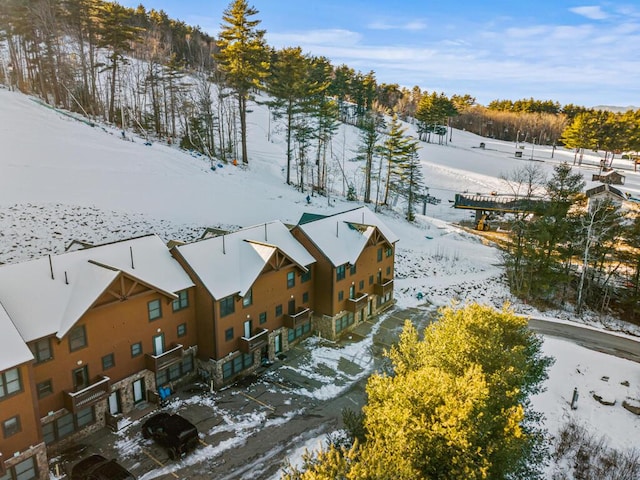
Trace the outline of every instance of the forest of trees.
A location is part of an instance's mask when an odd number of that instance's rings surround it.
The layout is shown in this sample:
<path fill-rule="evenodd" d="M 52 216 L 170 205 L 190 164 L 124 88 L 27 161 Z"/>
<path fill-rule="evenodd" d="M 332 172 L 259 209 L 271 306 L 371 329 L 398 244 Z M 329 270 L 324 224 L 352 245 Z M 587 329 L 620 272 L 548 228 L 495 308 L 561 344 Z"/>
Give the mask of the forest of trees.
<path fill-rule="evenodd" d="M 244 0 L 233 0 L 223 15 L 220 34 L 217 39 L 160 11 L 126 7 L 104 0 L 5 0 L 0 3 L 0 83 L 41 98 L 47 103 L 116 125 L 121 129 L 203 153 L 213 162 L 239 160 L 248 165 L 247 134 L 248 103 L 264 91 L 274 121 L 285 124 L 287 151 L 286 183 L 327 195 L 331 183 L 342 176 L 343 194 L 373 202 L 371 185 L 384 187 L 377 200 L 387 204 L 391 195 L 408 199 L 407 218 L 412 218 L 413 203 L 419 201 L 424 189 L 414 164 L 415 152 L 401 152 L 392 162 L 384 140 L 391 134 L 390 123 L 383 119 L 396 115 L 399 120 L 416 123 L 420 141 L 453 142 L 450 126 L 502 140 L 543 144 L 565 144 L 579 152 L 589 149 L 617 152 L 639 150 L 638 113 L 614 114 L 546 100 L 493 100 L 487 107 L 479 106 L 470 94 L 451 95 L 377 82 L 374 71 L 358 72 L 346 65 L 333 66 L 327 58 L 304 53 L 298 46 L 276 50 L 266 44 L 257 11 Z M 363 131 L 363 144 L 355 157 L 366 160 L 360 179 L 345 179 L 331 146 L 340 121 L 355 125 Z M 394 190 L 398 179 L 409 183 Z"/>
<path fill-rule="evenodd" d="M 637 322 L 640 302 L 640 258 L 637 253 L 640 248 L 640 217 L 636 209 L 623 209 L 621 203 L 601 199 L 588 201 L 583 191 L 585 183 L 581 174 L 573 173 L 570 165 L 565 163 L 556 166 L 552 178 L 545 179 L 540 169 L 534 164 L 515 171 L 505 179 L 511 187 L 515 196 L 524 199 L 545 198 L 545 202 L 538 202 L 535 212 L 518 214 L 508 220 L 509 240 L 503 247 L 507 276 L 512 292 L 524 300 L 543 306 L 563 307 L 567 304 L 573 304 L 578 315 L 588 307 L 601 312 L 614 310 L 629 320 Z"/>

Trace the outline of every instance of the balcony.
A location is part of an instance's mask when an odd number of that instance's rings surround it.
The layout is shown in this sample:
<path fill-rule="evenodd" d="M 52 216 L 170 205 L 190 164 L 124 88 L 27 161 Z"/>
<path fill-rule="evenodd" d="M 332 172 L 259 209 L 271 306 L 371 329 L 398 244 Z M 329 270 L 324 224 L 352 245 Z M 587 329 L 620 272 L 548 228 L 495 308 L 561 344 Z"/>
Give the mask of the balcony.
<path fill-rule="evenodd" d="M 299 308 L 295 314 L 285 314 L 283 320 L 283 325 L 288 328 L 293 329 L 297 328 L 301 325 L 309 322 L 311 318 L 311 310 L 308 308 Z"/>
<path fill-rule="evenodd" d="M 101 376 L 88 386 L 75 392 L 64 391 L 64 406 L 69 412 L 77 413 L 78 411 L 93 405 L 104 399 L 109 395 L 110 389 L 110 378 L 105 376 Z"/>
<path fill-rule="evenodd" d="M 385 295 L 393 290 L 393 286 L 394 280 L 385 278 L 381 282 L 374 284 L 374 294 L 381 297 Z"/>
<path fill-rule="evenodd" d="M 180 344 L 176 344 L 163 353 L 157 355 L 145 354 L 145 368 L 155 373 L 171 365 L 181 361 L 184 353 L 183 346 Z"/>
<path fill-rule="evenodd" d="M 368 293 L 357 292 L 354 298 L 347 299 L 346 310 L 350 312 L 355 313 L 363 309 L 366 305 L 368 301 Z"/>
<path fill-rule="evenodd" d="M 268 340 L 268 329 L 256 329 L 252 337 L 241 337 L 239 340 L 239 350 L 243 353 L 248 354 L 260 349 L 267 344 Z"/>

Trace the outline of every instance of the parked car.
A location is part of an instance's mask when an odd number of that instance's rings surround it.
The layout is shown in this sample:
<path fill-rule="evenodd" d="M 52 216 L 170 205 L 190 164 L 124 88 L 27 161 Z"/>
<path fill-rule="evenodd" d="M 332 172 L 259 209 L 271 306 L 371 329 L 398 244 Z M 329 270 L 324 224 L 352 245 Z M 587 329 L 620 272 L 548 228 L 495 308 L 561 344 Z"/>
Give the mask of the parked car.
<path fill-rule="evenodd" d="M 71 476 L 71 480 L 137 480 L 132 474 L 114 460 L 109 460 L 100 455 L 92 455 L 77 463 L 72 469 Z"/>
<path fill-rule="evenodd" d="M 142 427 L 142 433 L 144 438 L 152 438 L 160 445 L 165 448 L 170 459 L 175 460 L 188 453 L 196 447 L 199 441 L 198 432 L 197 428 L 187 420 L 179 415 L 163 412 L 155 415 L 145 422 Z"/>

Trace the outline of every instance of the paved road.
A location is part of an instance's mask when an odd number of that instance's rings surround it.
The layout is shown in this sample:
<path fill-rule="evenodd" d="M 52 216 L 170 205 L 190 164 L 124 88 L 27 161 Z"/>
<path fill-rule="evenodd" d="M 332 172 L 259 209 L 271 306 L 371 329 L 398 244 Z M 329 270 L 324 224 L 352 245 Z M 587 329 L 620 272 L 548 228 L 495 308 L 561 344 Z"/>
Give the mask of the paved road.
<path fill-rule="evenodd" d="M 538 333 L 568 340 L 587 348 L 640 363 L 640 339 L 636 340 L 611 333 L 597 330 L 587 327 L 576 325 L 540 318 L 529 318 L 529 325 L 530 329 Z"/>

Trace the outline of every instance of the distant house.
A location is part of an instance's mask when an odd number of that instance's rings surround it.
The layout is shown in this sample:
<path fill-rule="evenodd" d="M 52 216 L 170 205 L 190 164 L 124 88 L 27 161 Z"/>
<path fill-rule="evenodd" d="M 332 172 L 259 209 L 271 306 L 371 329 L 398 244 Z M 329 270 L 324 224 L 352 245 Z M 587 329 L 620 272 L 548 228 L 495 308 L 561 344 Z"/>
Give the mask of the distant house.
<path fill-rule="evenodd" d="M 32 397 L 37 403 L 38 426 L 30 431 L 38 432 L 50 452 L 58 451 L 87 433 L 107 425 L 110 419 L 132 411 L 161 386 L 168 385 L 195 371 L 196 332 L 192 282 L 159 237 L 151 235 L 0 267 L 0 303 L 19 334 L 25 348 L 31 351 L 33 361 L 20 377 L 34 387 Z M 0 398 L 0 416 L 4 416 L 6 403 Z M 30 424 L 24 417 L 23 429 Z M 7 333 L 3 325 L 1 339 Z M 5 444 L 0 442 L 3 455 Z"/>
<path fill-rule="evenodd" d="M 312 215 L 304 214 L 292 232 L 317 261 L 314 278 L 314 319 L 315 327 L 323 337 L 334 339 L 371 316 L 393 305 L 394 265 L 395 244 L 399 239 L 375 214 L 365 207 L 361 207 L 331 216 Z"/>
<path fill-rule="evenodd" d="M 621 204 L 627 200 L 627 197 L 618 189 L 608 184 L 602 184 L 585 191 L 588 201 L 588 209 L 596 202 L 607 200 L 617 204 Z"/>
<path fill-rule="evenodd" d="M 592 174 L 592 181 L 599 181 L 605 184 L 609 184 L 620 185 L 624 184 L 625 180 L 625 176 L 614 170 L 607 171 L 609 172 L 598 174 Z"/>
<path fill-rule="evenodd" d="M 272 361 L 292 344 L 311 333 L 312 270 L 316 261 L 294 237 L 282 222 L 274 221 L 224 235 L 214 236 L 189 244 L 176 246 L 172 251 L 175 257 L 191 276 L 196 285 L 196 295 L 199 355 L 201 367 L 208 371 L 216 387 L 229 383 L 238 376 L 255 370 L 264 361 Z"/>

